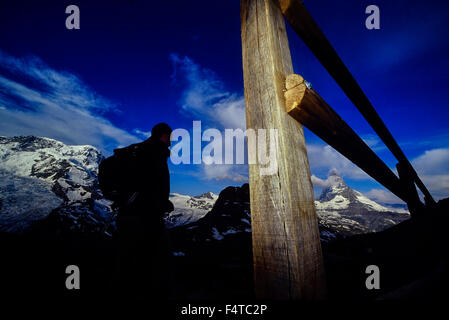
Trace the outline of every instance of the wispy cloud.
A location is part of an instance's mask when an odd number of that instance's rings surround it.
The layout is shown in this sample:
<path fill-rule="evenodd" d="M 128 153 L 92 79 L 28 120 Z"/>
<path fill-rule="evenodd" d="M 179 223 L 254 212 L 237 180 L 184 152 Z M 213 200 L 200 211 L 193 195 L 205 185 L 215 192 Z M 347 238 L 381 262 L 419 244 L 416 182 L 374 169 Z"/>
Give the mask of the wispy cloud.
<path fill-rule="evenodd" d="M 328 181 L 328 179 L 325 180 L 318 177 L 313 174 L 311 176 L 311 180 L 314 187 L 318 187 L 325 188 L 329 186 L 330 186 L 330 181 Z"/>
<path fill-rule="evenodd" d="M 420 149 L 437 149 L 442 147 L 443 146 L 448 146 L 449 144 L 449 133 L 440 133 L 442 134 L 437 134 L 428 136 L 423 138 L 418 141 L 409 141 L 411 140 L 404 141 L 400 141 L 399 145 L 409 150 Z"/>
<path fill-rule="evenodd" d="M 350 179 L 371 182 L 375 181 L 355 165 L 329 146 L 313 145 L 308 145 L 307 148 L 311 170 L 314 174 L 312 176 L 312 182 L 315 187 L 327 187 L 332 182 L 328 178 L 324 180 L 318 177 L 330 169 L 337 170 L 345 179 Z M 412 163 L 421 178 L 433 196 L 437 199 L 441 199 L 449 196 L 449 148 L 439 148 L 426 151 L 421 155 L 413 160 Z M 372 189 L 365 194 L 372 199 L 384 203 L 391 204 L 404 202 L 382 187 Z M 396 172 L 395 168 L 391 169 Z"/>
<path fill-rule="evenodd" d="M 203 178 L 209 180 L 218 180 L 216 181 L 224 180 L 228 180 L 234 182 L 241 183 L 248 182 L 248 177 L 244 174 L 239 171 L 243 170 L 237 170 L 236 165 L 229 165 L 223 164 L 219 165 L 213 164 L 208 165 L 204 165 L 203 169 L 204 177 Z M 243 167 L 240 164 L 239 167 Z"/>
<path fill-rule="evenodd" d="M 212 123 L 219 129 L 228 128 L 240 128 L 245 129 L 245 113 L 244 98 L 238 94 L 227 91 L 224 84 L 213 71 L 202 67 L 188 57 L 172 54 L 170 58 L 174 67 L 172 78 L 175 83 L 183 88 L 180 100 L 181 111 L 197 120 Z M 318 177 L 325 175 L 331 170 L 335 170 L 346 179 L 365 181 L 369 183 L 377 183 L 372 178 L 330 146 L 318 144 L 307 144 L 307 150 L 312 174 L 312 181 L 315 187 L 327 187 L 331 182 L 328 178 L 324 180 Z M 449 194 L 449 168 L 444 167 L 444 163 L 449 164 L 448 149 L 436 149 L 427 152 L 413 161 L 420 175 L 438 199 Z M 227 165 L 202 165 L 201 170 L 201 176 L 205 179 L 240 181 L 247 180 L 247 166 Z M 385 189 L 380 188 L 369 190 L 366 194 L 373 199 L 383 203 L 401 203 L 402 201 Z M 361 136 L 367 145 L 377 152 L 386 150 L 385 146 L 375 134 Z M 431 142 L 435 143 L 434 138 L 429 142 L 415 142 L 421 146 L 425 144 L 430 146 Z M 447 135 L 442 135 L 440 140 L 447 141 Z"/>
<path fill-rule="evenodd" d="M 139 129 L 134 129 L 133 132 L 138 135 L 145 139 L 150 137 L 151 135 L 151 131 L 143 131 Z"/>
<path fill-rule="evenodd" d="M 245 130 L 246 126 L 245 119 L 245 112 L 244 97 L 227 91 L 224 84 L 213 71 L 202 67 L 198 64 L 188 57 L 182 57 L 176 54 L 170 54 L 170 60 L 172 61 L 174 70 L 172 76 L 173 82 L 183 87 L 180 102 L 181 110 L 190 117 L 194 116 L 193 120 L 199 120 L 214 125 L 218 130 L 229 129 L 235 129 L 239 128 Z M 225 180 L 235 182 L 247 182 L 248 165 L 202 164 L 200 168 L 200 172 L 198 176 L 202 179 L 211 180 Z"/>
<path fill-rule="evenodd" d="M 372 189 L 369 191 L 365 193 L 365 196 L 377 202 L 384 204 L 403 204 L 404 202 L 389 191 L 385 189 L 379 189 L 375 188 L 377 189 Z"/>
<path fill-rule="evenodd" d="M 190 115 L 214 122 L 224 128 L 237 128 L 246 129 L 244 97 L 237 94 L 226 91 L 223 83 L 213 71 L 202 67 L 188 57 L 181 57 L 176 54 L 171 54 L 169 59 L 173 62 L 174 71 L 171 78 L 175 81 L 182 81 L 185 86 L 180 102 L 182 110 L 186 112 Z"/>
<path fill-rule="evenodd" d="M 438 199 L 449 197 L 449 148 L 441 148 L 425 151 L 423 154 L 412 161 L 414 167 L 426 186 L 428 187 L 431 194 Z"/>
<path fill-rule="evenodd" d="M 328 171 L 327 178 L 324 180 L 312 174 L 311 178 L 313 186 L 315 187 L 319 187 L 326 188 L 335 185 L 337 182 L 336 176 L 340 176 L 340 173 L 334 168 Z"/>
<path fill-rule="evenodd" d="M 331 168 L 339 172 L 339 174 L 346 178 L 357 180 L 373 180 L 368 175 L 346 158 L 339 153 L 329 145 L 324 145 L 308 144 L 307 149 L 311 171 L 319 174 L 324 172 L 328 172 Z"/>
<path fill-rule="evenodd" d="M 104 152 L 108 152 L 114 147 L 127 145 L 140 140 L 126 131 L 115 126 L 102 115 L 107 111 L 118 111 L 117 105 L 97 93 L 77 76 L 68 72 L 54 70 L 37 57 L 33 56 L 24 58 L 13 57 L 0 50 L 0 134 L 8 136 L 19 135 L 32 135 L 50 137 L 69 144 L 89 144 L 95 146 Z"/>
<path fill-rule="evenodd" d="M 367 134 L 361 136 L 362 140 L 375 152 L 379 152 L 387 150 L 387 148 L 385 145 L 377 135 L 373 134 Z"/>

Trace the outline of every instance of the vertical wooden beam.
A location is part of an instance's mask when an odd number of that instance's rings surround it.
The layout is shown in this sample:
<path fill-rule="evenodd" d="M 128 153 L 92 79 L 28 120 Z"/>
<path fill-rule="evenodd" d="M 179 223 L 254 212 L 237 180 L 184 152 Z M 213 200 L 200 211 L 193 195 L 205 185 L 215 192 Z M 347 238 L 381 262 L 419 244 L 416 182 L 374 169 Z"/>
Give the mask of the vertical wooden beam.
<path fill-rule="evenodd" d="M 257 164 L 249 164 L 253 252 L 256 294 L 258 298 L 273 299 L 319 299 L 325 296 L 325 281 L 317 218 L 315 210 L 312 184 L 303 131 L 302 126 L 286 113 L 284 100 L 285 80 L 293 71 L 284 18 L 275 0 L 241 0 L 242 47 L 247 129 L 278 129 L 278 142 L 276 146 L 277 171 L 271 175 L 260 175 L 260 169 L 265 166 Z"/>

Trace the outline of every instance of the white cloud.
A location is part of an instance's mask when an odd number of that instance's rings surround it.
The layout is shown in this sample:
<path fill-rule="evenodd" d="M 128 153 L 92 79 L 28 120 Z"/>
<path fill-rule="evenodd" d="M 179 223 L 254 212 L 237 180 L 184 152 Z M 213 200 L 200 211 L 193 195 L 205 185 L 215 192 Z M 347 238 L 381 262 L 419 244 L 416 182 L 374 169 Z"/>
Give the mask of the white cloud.
<path fill-rule="evenodd" d="M 425 151 L 425 153 L 412 161 L 415 168 L 420 174 L 427 175 L 449 173 L 449 148 L 445 149 L 446 148 L 441 148 Z"/>
<path fill-rule="evenodd" d="M 420 177 L 428 189 L 431 194 L 434 198 L 436 200 L 444 199 L 449 197 L 449 174 L 443 174 L 439 175 L 420 175 Z"/>
<path fill-rule="evenodd" d="M 244 97 L 229 92 L 224 89 L 225 85 L 221 82 L 213 71 L 203 68 L 188 57 L 181 57 L 173 53 L 170 58 L 173 63 L 174 69 L 172 79 L 176 82 L 182 82 L 184 86 L 180 102 L 182 111 L 198 120 L 212 123 L 224 133 L 224 129 L 239 129 L 246 130 Z M 209 180 L 227 180 L 235 182 L 248 182 L 248 165 L 204 164 L 200 168 L 201 172 L 199 177 Z"/>
<path fill-rule="evenodd" d="M 427 187 L 434 198 L 439 199 L 449 197 L 449 148 L 439 148 L 426 151 L 426 152 L 412 161 L 412 164 L 415 168 L 419 176 Z"/>
<path fill-rule="evenodd" d="M 181 80 L 185 82 L 186 87 L 183 91 L 182 97 L 180 102 L 183 110 L 190 114 L 216 123 L 224 128 L 240 128 L 244 130 L 246 127 L 244 97 L 237 94 L 228 92 L 224 89 L 224 85 L 218 78 L 214 72 L 198 65 L 188 57 L 181 57 L 175 54 L 171 54 L 170 58 L 174 66 L 173 80 L 177 81 Z"/>
<path fill-rule="evenodd" d="M 371 148 L 376 146 L 381 142 L 378 136 L 373 134 L 366 134 L 368 135 L 361 136 L 362 140 Z"/>
<path fill-rule="evenodd" d="M 203 171 L 204 175 L 201 177 L 208 180 L 216 180 L 218 181 L 223 180 L 227 180 L 240 183 L 248 182 L 248 177 L 241 173 L 238 169 L 242 169 L 243 165 L 237 165 L 215 164 L 211 164 L 209 165 L 203 165 Z"/>
<path fill-rule="evenodd" d="M 216 111 L 215 116 L 217 120 L 223 127 L 232 129 L 239 128 L 243 130 L 247 129 L 246 128 L 245 111 L 245 105 L 243 97 L 236 99 L 234 95 L 219 102 L 214 105 L 215 111 Z"/>
<path fill-rule="evenodd" d="M 183 112 L 200 120 L 213 122 L 219 128 L 246 128 L 244 98 L 237 94 L 226 91 L 224 85 L 213 71 L 203 68 L 188 57 L 182 57 L 173 53 L 170 58 L 174 66 L 172 78 L 175 82 L 183 82 L 184 87 L 180 101 Z M 438 198 L 449 196 L 449 149 L 434 149 L 427 152 L 413 161 L 418 173 L 433 194 Z M 358 167 L 328 145 L 320 145 L 308 144 L 307 149 L 311 171 L 316 174 L 326 172 L 332 168 L 336 170 L 346 179 L 375 181 Z M 247 180 L 246 176 L 236 172 L 238 166 L 240 171 L 243 166 L 221 165 L 213 165 L 209 166 L 202 166 L 202 173 L 206 179 L 228 179 Z M 399 199 L 385 189 L 373 189 L 366 194 L 382 203 L 402 203 Z M 371 134 L 361 137 L 374 151 L 383 151 L 387 149 L 376 135 Z M 312 174 L 312 182 L 317 187 L 327 187 L 330 182 L 329 178 L 323 180 Z"/>
<path fill-rule="evenodd" d="M 134 129 L 133 132 L 144 138 L 149 138 L 151 135 L 151 131 L 143 131 L 139 129 Z"/>
<path fill-rule="evenodd" d="M 368 198 L 380 203 L 387 204 L 399 204 L 399 203 L 403 204 L 404 202 L 392 193 L 384 189 L 373 189 L 365 193 L 365 194 Z"/>
<path fill-rule="evenodd" d="M 320 187 L 325 188 L 329 186 L 329 182 L 326 178 L 326 180 L 321 179 L 313 174 L 312 173 L 311 179 L 312 183 L 314 186 L 315 187 Z"/>
<path fill-rule="evenodd" d="M 124 146 L 139 140 L 137 137 L 115 126 L 101 115 L 107 111 L 118 111 L 117 107 L 114 103 L 99 95 L 76 76 L 67 72 L 54 70 L 37 57 L 17 58 L 8 55 L 0 50 L 0 63 L 4 71 L 15 76 L 0 75 L 0 122 L 0 134 L 5 136 L 24 135 L 33 135 L 53 138 L 68 144 L 89 144 L 107 152 L 118 146 Z"/>
<path fill-rule="evenodd" d="M 330 169 L 336 169 L 342 177 L 358 180 L 374 180 L 364 172 L 350 161 L 343 156 L 334 149 L 328 145 L 318 145 L 308 144 L 307 149 L 309 160 L 310 167 L 312 172 L 318 171 L 327 171 Z"/>
<path fill-rule="evenodd" d="M 423 154 L 412 161 L 412 163 L 418 174 L 433 196 L 438 199 L 449 197 L 449 148 L 439 148 L 427 151 Z M 324 171 L 334 167 L 343 177 L 358 180 L 362 180 L 375 181 L 359 168 L 336 151 L 331 146 L 309 145 L 307 147 L 311 171 L 315 173 Z M 373 200 L 389 204 L 404 202 L 385 189 L 373 189 L 365 194 Z M 315 187 L 328 187 L 330 182 L 329 178 L 325 180 L 319 178 L 315 175 L 312 175 L 312 182 Z M 396 172 L 396 168 L 392 168 L 392 172 Z"/>
<path fill-rule="evenodd" d="M 312 174 L 311 179 L 312 183 L 315 187 L 319 187 L 326 188 L 337 184 L 340 180 L 340 174 L 337 169 L 333 168 L 328 172 L 328 174 L 326 180 L 324 180 Z"/>

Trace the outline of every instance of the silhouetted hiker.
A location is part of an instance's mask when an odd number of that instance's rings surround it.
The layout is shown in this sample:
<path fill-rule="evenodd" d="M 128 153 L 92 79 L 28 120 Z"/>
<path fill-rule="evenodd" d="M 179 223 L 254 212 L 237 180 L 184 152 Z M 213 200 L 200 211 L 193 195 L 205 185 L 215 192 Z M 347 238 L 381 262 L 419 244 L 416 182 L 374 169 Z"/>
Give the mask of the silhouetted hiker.
<path fill-rule="evenodd" d="M 128 153 L 128 166 L 132 167 L 121 170 L 129 170 L 126 174 L 126 183 L 120 189 L 119 195 L 115 200 L 114 205 L 118 208 L 117 229 L 119 245 L 118 264 L 118 287 L 125 295 L 150 295 L 160 299 L 167 298 L 170 290 L 170 283 L 171 255 L 167 233 L 163 219 L 164 213 L 173 211 L 173 205 L 169 200 L 170 181 L 167 160 L 169 156 L 170 136 L 172 130 L 166 123 L 159 123 L 153 127 L 151 137 L 143 142 L 113 151 L 118 156 L 122 153 Z"/>

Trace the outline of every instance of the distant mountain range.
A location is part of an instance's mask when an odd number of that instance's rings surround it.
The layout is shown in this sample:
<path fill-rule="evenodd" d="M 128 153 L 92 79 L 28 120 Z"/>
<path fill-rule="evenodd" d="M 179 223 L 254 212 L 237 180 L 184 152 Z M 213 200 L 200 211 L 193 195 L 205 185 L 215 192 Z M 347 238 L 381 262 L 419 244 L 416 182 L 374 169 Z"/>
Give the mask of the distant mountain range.
<path fill-rule="evenodd" d="M 34 222 L 42 220 L 52 214 L 65 225 L 72 230 L 89 231 L 100 231 L 111 216 L 110 201 L 103 198 L 98 186 L 97 172 L 98 166 L 103 157 L 98 150 L 91 146 L 68 146 L 56 140 L 31 136 L 10 138 L 0 137 L 0 231 L 19 233 L 27 230 Z"/>
<path fill-rule="evenodd" d="M 39 221 L 51 216 L 63 227 L 72 231 L 114 233 L 114 224 L 112 217 L 111 202 L 103 198 L 98 186 L 97 169 L 103 157 L 98 150 L 91 146 L 68 146 L 53 139 L 29 136 L 25 137 L 0 137 L 0 231 L 19 233 L 27 230 L 35 221 Z M 169 196 L 176 209 L 166 216 L 166 225 L 176 233 L 180 231 L 191 240 L 200 241 L 220 241 L 231 235 L 240 233 L 251 234 L 251 223 L 248 184 L 241 187 L 227 187 L 218 196 L 211 191 L 195 197 L 173 193 Z M 391 208 L 380 205 L 347 186 L 340 176 L 334 175 L 329 178 L 330 186 L 324 189 L 316 204 L 322 241 L 328 241 L 340 237 L 382 230 L 409 218 L 409 212 L 401 208 Z"/>
<path fill-rule="evenodd" d="M 379 204 L 347 186 L 340 176 L 333 174 L 329 178 L 330 185 L 322 191 L 319 200 L 315 201 L 320 231 L 320 240 L 326 242 L 336 239 L 358 234 L 381 231 L 409 218 L 409 212 L 401 208 L 390 208 Z M 185 222 L 180 220 L 180 224 L 170 226 L 177 227 L 173 232 L 179 234 L 178 238 L 195 242 L 206 241 L 220 241 L 237 234 L 251 232 L 251 222 L 249 195 L 249 187 L 247 183 L 240 187 L 228 187 L 221 192 L 211 211 L 195 221 L 191 219 Z"/>
<path fill-rule="evenodd" d="M 208 192 L 201 195 L 193 197 L 192 196 L 177 194 L 179 193 L 170 193 L 170 200 L 174 205 L 175 208 L 174 211 L 166 215 L 166 227 L 171 228 L 192 223 L 202 218 L 213 208 L 214 204 L 219 196 L 211 192 Z"/>

